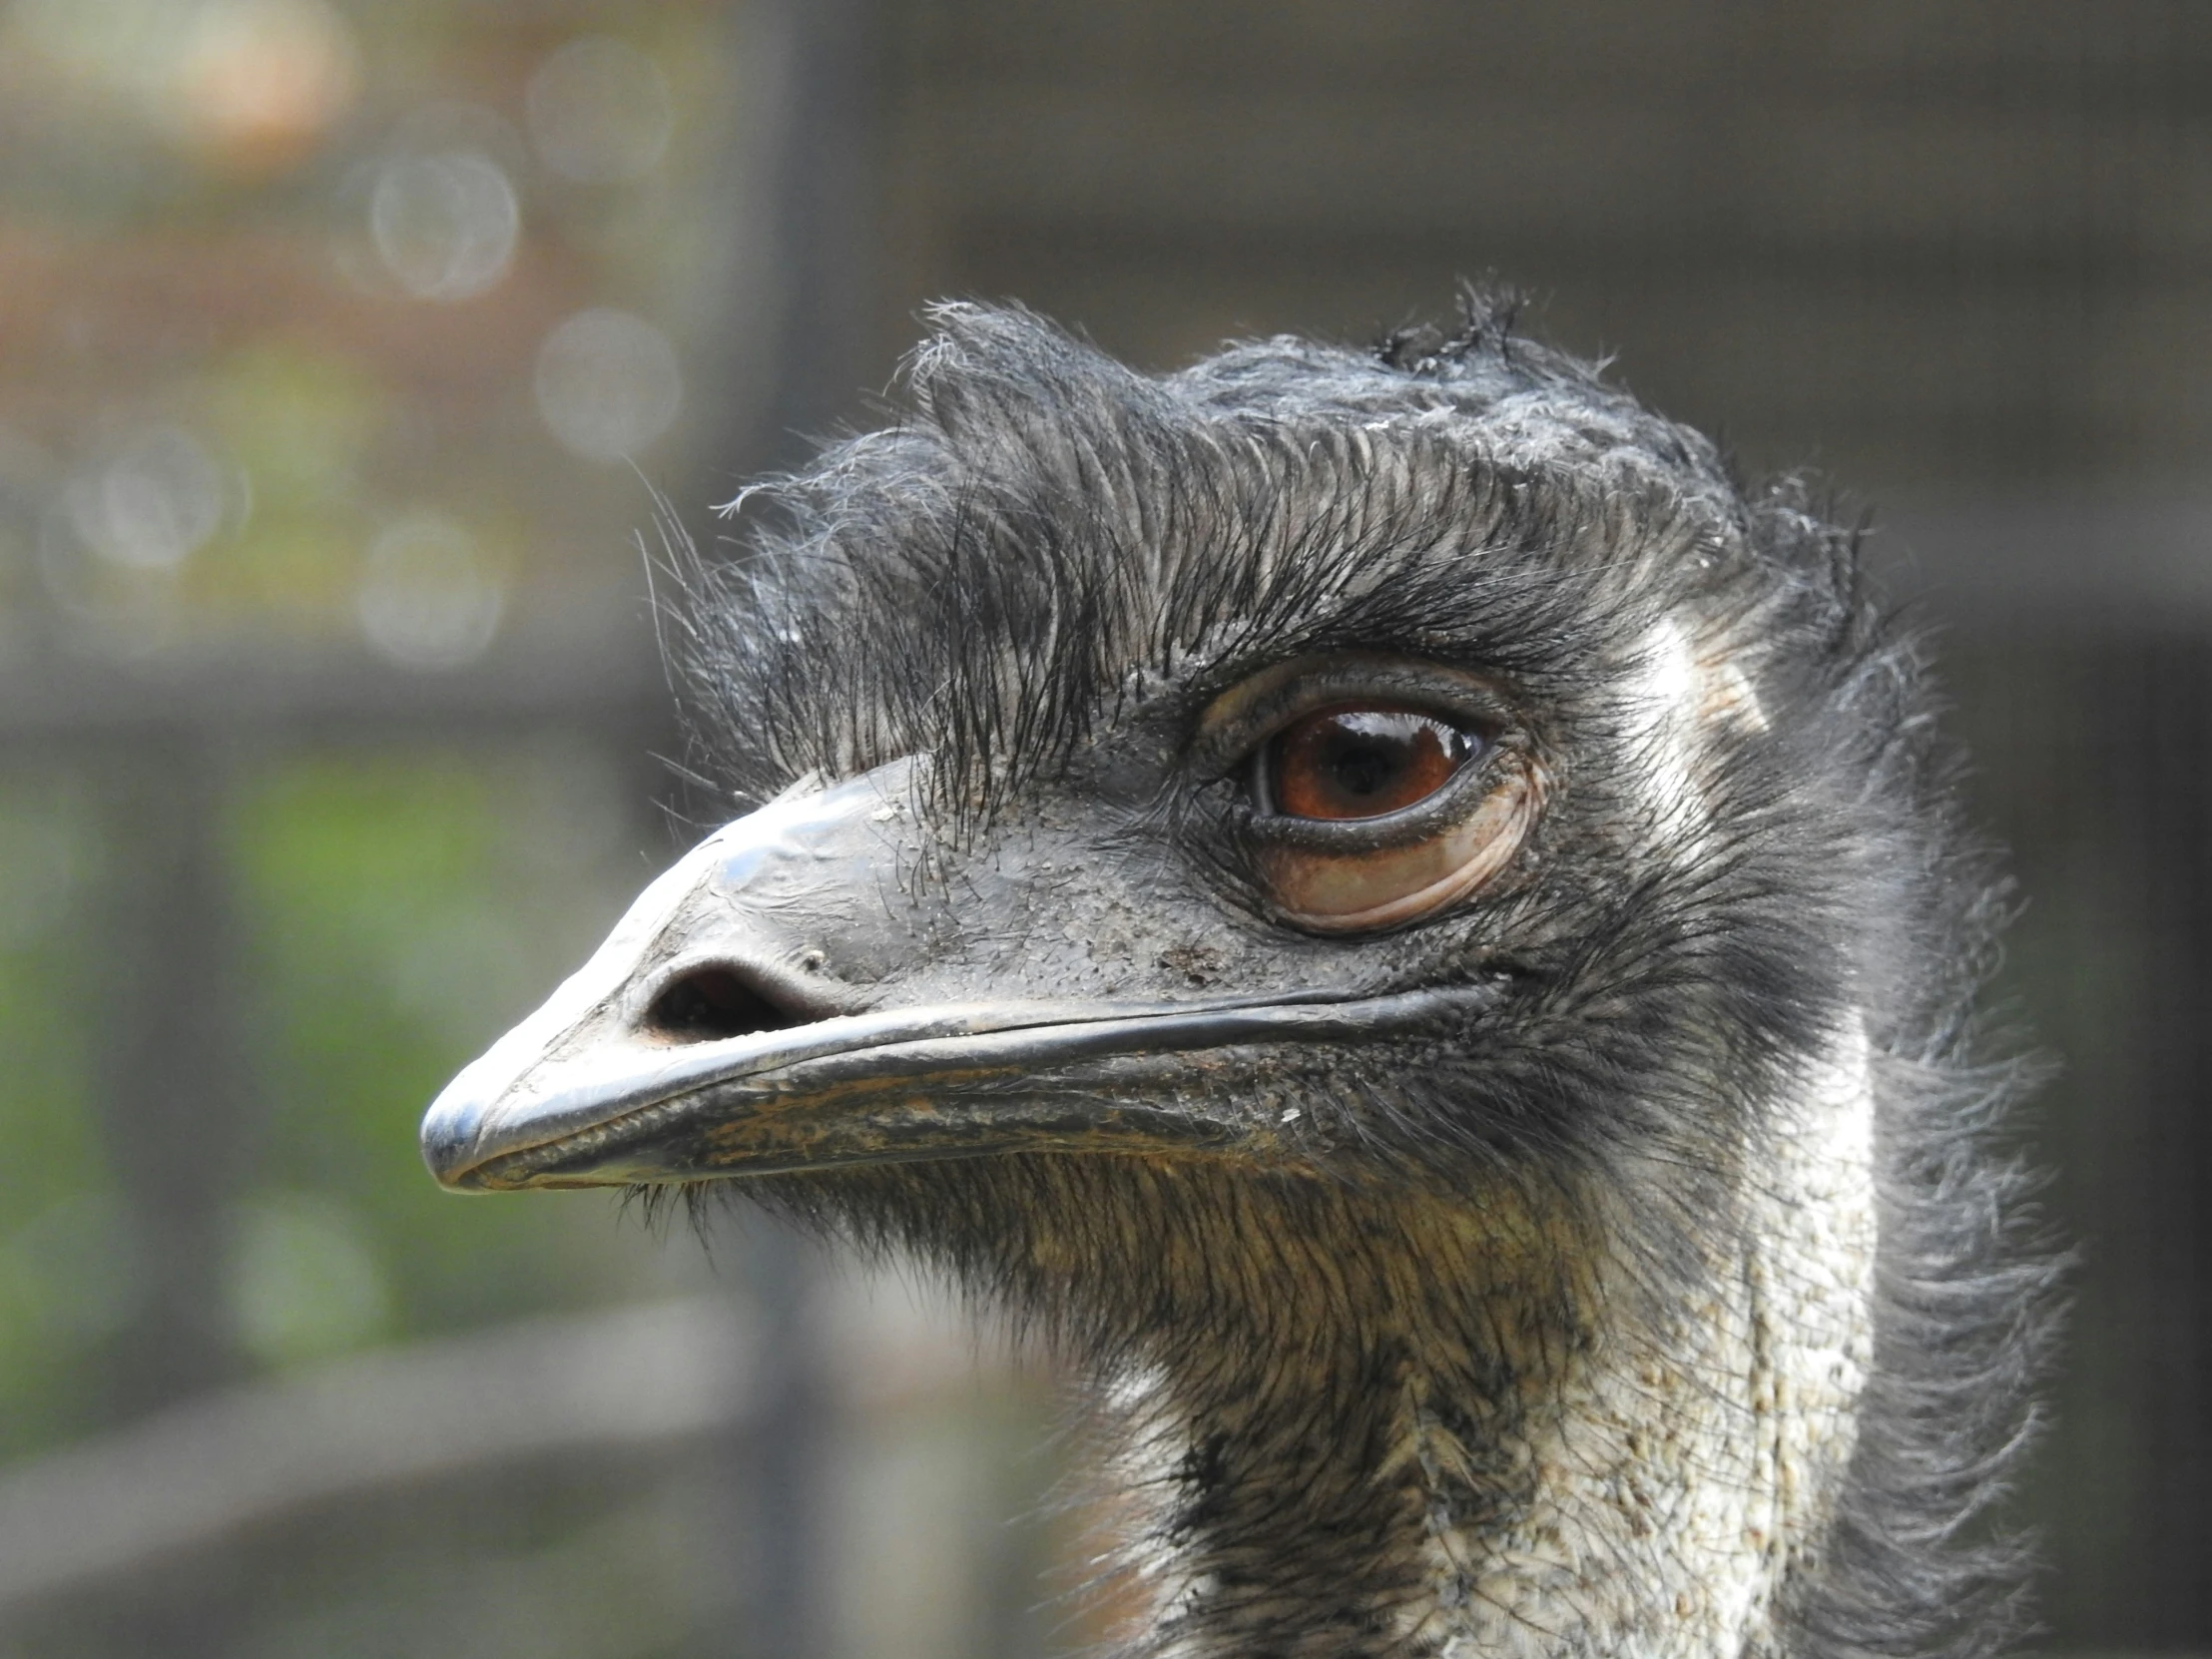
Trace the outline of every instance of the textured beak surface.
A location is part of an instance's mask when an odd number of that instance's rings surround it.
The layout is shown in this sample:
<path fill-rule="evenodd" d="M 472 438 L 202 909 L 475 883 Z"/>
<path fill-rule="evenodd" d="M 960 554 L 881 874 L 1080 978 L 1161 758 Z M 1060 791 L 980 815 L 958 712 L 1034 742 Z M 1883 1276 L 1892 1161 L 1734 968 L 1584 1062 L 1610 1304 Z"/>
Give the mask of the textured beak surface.
<path fill-rule="evenodd" d="M 421 1132 L 425 1161 L 445 1186 L 470 1190 L 678 1181 L 1031 1148 L 1265 1147 L 1271 1126 L 1234 1115 L 1207 1081 L 1217 1068 L 1291 1045 L 1387 1037 L 1463 1014 L 1480 990 L 1430 991 L 1375 998 L 1320 991 L 1169 1000 L 959 996 L 960 978 L 924 971 L 941 955 L 946 918 L 898 872 L 912 868 L 917 845 L 907 762 L 824 791 L 784 799 L 717 831 L 646 889 L 590 962 L 449 1085 L 430 1108 Z"/>

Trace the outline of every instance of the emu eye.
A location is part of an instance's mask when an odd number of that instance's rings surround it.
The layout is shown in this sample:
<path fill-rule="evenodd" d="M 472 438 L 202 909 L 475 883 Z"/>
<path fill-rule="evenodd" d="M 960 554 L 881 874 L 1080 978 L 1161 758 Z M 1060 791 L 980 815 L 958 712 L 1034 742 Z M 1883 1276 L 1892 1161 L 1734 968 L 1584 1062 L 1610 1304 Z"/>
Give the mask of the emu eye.
<path fill-rule="evenodd" d="M 1434 715 L 1410 708 L 1346 704 L 1310 712 L 1276 735 L 1261 751 L 1261 791 L 1271 809 L 1288 818 L 1315 821 L 1351 821 L 1376 818 L 1401 811 L 1430 797 L 1481 751 L 1481 738 Z"/>
<path fill-rule="evenodd" d="M 1542 811 L 1549 780 L 1533 737 L 1518 718 L 1509 692 L 1486 677 L 1445 664 L 1386 655 L 1352 653 L 1291 659 L 1263 670 L 1215 698 L 1202 715 L 1193 756 L 1202 777 L 1242 781 L 1246 806 L 1224 822 L 1242 840 L 1242 863 L 1272 919 L 1305 932 L 1338 935 L 1374 933 L 1414 923 L 1448 909 L 1508 874 Z"/>
<path fill-rule="evenodd" d="M 1433 710 L 1376 701 L 1330 704 L 1301 715 L 1264 742 L 1252 764 L 1259 873 L 1273 903 L 1292 924 L 1321 934 L 1370 932 L 1402 925 L 1440 910 L 1491 881 L 1513 859 L 1540 802 L 1541 780 L 1524 751 Z"/>

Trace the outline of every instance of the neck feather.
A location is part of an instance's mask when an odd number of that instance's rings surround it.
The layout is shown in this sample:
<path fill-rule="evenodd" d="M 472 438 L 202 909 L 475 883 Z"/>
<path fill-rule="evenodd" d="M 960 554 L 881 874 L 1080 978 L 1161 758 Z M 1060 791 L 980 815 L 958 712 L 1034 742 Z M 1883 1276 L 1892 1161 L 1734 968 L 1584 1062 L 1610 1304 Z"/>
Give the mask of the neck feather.
<path fill-rule="evenodd" d="M 1609 1654 L 1695 1659 L 1788 1652 L 1790 1599 L 1820 1567 L 1822 1546 L 1855 1442 L 1857 1406 L 1871 1361 L 1875 1224 L 1873 1108 L 1864 1041 L 1849 1042 L 1811 1076 L 1727 1184 L 1735 1213 L 1694 1219 L 1687 1257 L 1656 1269 L 1630 1204 L 1588 1190 L 1393 1204 L 1384 1245 L 1323 1259 L 1283 1253 L 1284 1278 L 1238 1309 L 1215 1305 L 1213 1339 L 1119 1366 L 1102 1391 L 1113 1489 L 1142 1494 L 1131 1555 L 1152 1609 L 1151 1630 L 1131 1651 L 1151 1659 L 1487 1659 Z M 1607 1172 L 1615 1191 L 1666 1191 L 1666 1170 L 1623 1165 Z"/>

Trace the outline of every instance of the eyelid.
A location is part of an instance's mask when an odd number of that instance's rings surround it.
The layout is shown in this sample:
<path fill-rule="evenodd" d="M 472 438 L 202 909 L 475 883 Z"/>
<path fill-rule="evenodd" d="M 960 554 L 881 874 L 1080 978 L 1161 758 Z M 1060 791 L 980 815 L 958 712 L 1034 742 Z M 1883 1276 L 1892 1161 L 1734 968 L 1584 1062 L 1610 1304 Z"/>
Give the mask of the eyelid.
<path fill-rule="evenodd" d="M 1439 829 L 1399 845 L 1333 852 L 1281 841 L 1259 848 L 1258 860 L 1270 904 L 1283 919 L 1306 931 L 1325 934 L 1377 933 L 1429 916 L 1486 885 L 1513 863 L 1542 806 L 1545 776 L 1533 763 L 1509 768 L 1478 796 L 1474 809 Z"/>
<path fill-rule="evenodd" d="M 1294 659 L 1255 674 L 1214 699 L 1201 714 L 1191 752 L 1194 767 L 1203 778 L 1224 778 L 1247 761 L 1257 747 L 1300 716 L 1331 704 L 1370 698 L 1432 713 L 1436 718 L 1463 725 L 1489 743 L 1512 724 L 1505 701 L 1491 682 L 1465 671 L 1415 659 L 1390 656 L 1342 654 Z"/>

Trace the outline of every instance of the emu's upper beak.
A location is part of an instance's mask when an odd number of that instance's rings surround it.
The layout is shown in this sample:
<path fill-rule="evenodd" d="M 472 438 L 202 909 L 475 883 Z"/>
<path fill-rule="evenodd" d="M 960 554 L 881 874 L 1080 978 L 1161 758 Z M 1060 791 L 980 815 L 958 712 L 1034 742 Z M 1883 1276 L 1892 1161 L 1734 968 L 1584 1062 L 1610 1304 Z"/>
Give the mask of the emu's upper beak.
<path fill-rule="evenodd" d="M 661 1182 L 1033 1148 L 1263 1146 L 1274 1140 L 1274 1119 L 1239 1113 L 1204 1083 L 1232 1055 L 1286 1043 L 1391 1035 L 1466 1006 L 1468 991 L 1363 998 L 1323 991 L 1196 999 L 1108 1001 L 964 994 L 960 971 L 945 969 L 948 916 L 908 878 L 917 848 L 906 762 L 826 791 L 784 799 L 714 833 L 644 891 L 598 952 L 542 1006 L 461 1073 L 432 1104 L 421 1131 L 425 1161 L 445 1186 L 471 1190 Z"/>

